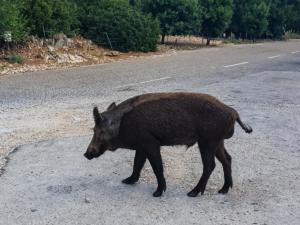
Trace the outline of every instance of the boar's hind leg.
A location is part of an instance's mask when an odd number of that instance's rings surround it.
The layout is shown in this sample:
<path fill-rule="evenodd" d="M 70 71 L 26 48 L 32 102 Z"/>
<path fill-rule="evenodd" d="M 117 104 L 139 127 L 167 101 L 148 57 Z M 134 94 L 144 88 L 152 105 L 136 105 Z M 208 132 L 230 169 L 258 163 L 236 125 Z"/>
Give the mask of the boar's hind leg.
<path fill-rule="evenodd" d="M 163 169 L 162 158 L 160 152 L 160 147 L 161 146 L 157 145 L 156 146 L 152 144 L 152 148 L 149 148 L 148 152 L 147 150 L 147 157 L 151 165 L 156 177 L 158 184 L 157 190 L 153 193 L 154 198 L 155 197 L 158 197 L 162 195 L 162 194 L 166 189 L 166 182 L 163 173 Z"/>
<path fill-rule="evenodd" d="M 140 174 L 141 171 L 145 163 L 146 159 L 146 155 L 143 151 L 137 150 L 136 151 L 134 161 L 133 172 L 131 176 L 121 181 L 126 184 L 133 184 L 139 180 Z"/>
<path fill-rule="evenodd" d="M 231 171 L 231 157 L 226 150 L 224 146 L 224 143 L 222 143 L 218 149 L 216 153 L 216 157 L 221 163 L 223 167 L 224 175 L 224 183 L 223 187 L 219 190 L 219 193 L 226 194 L 231 186 L 231 189 L 233 185 Z"/>
<path fill-rule="evenodd" d="M 194 189 L 188 193 L 188 196 L 191 197 L 196 197 L 200 191 L 202 195 L 203 194 L 205 190 L 208 180 L 215 167 L 215 153 L 217 149 L 214 144 L 209 144 L 201 145 L 198 143 L 201 155 L 203 166 L 203 173 L 198 183 Z"/>

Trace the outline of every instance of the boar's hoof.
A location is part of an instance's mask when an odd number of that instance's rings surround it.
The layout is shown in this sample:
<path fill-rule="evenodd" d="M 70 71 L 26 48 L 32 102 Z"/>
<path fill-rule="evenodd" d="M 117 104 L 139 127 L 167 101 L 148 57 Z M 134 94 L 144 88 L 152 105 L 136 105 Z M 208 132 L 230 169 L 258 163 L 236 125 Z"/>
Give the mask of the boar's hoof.
<path fill-rule="evenodd" d="M 156 191 L 153 193 L 153 197 L 158 197 L 162 196 L 163 192 L 167 191 L 166 190 L 166 185 L 165 184 L 163 185 L 158 187 Z"/>
<path fill-rule="evenodd" d="M 229 188 L 224 188 L 224 187 L 218 191 L 218 193 L 223 194 L 227 194 L 229 190 Z"/>
<path fill-rule="evenodd" d="M 135 178 L 131 176 L 127 178 L 123 180 L 122 179 L 122 183 L 127 184 L 133 184 L 137 182 L 138 180 L 138 178 Z"/>
<path fill-rule="evenodd" d="M 196 197 L 199 193 L 201 191 L 195 190 L 193 190 L 191 191 L 187 194 L 189 197 Z"/>
<path fill-rule="evenodd" d="M 227 185 L 224 185 L 218 192 L 218 193 L 223 194 L 224 194 L 228 193 L 230 186 L 232 189 L 232 181 L 231 184 Z"/>
<path fill-rule="evenodd" d="M 153 193 L 153 197 L 158 197 L 162 196 L 163 190 L 157 190 Z"/>

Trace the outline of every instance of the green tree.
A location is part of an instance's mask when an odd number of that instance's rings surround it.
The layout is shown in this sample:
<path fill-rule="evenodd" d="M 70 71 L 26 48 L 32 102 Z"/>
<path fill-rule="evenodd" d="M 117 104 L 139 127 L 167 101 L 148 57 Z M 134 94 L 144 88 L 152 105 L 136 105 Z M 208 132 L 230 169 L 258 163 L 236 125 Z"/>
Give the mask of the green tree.
<path fill-rule="evenodd" d="M 201 5 L 203 12 L 203 16 L 202 31 L 203 35 L 207 38 L 207 45 L 211 44 L 210 43 L 211 38 L 217 37 L 224 33 L 224 32 L 228 27 L 231 21 L 233 10 L 232 0 L 199 0 L 199 4 Z"/>
<path fill-rule="evenodd" d="M 10 31 L 12 35 L 12 38 L 13 42 L 19 42 L 24 41 L 27 35 L 26 25 L 26 21 L 22 15 L 21 14 L 16 4 L 13 2 L 5 0 L 0 0 L 0 6 L 1 4 L 0 11 L 0 39 L 4 38 L 2 36 L 5 31 Z"/>
<path fill-rule="evenodd" d="M 286 17 L 287 7 L 286 0 L 271 0 L 270 5 L 270 10 L 268 19 L 269 23 L 268 28 L 268 35 L 272 37 L 273 38 L 280 38 L 284 35 L 286 24 Z"/>
<path fill-rule="evenodd" d="M 159 26 L 158 21 L 154 20 L 151 16 L 144 15 L 141 11 L 133 7 L 125 0 L 112 0 L 108 1 L 104 0 L 93 1 L 86 2 L 80 5 L 81 10 L 80 17 L 82 35 L 92 40 L 97 44 L 109 46 L 112 44 L 113 48 L 123 51 L 142 51 L 147 52 L 156 50 L 159 33 Z"/>
<path fill-rule="evenodd" d="M 142 0 L 129 0 L 129 4 L 134 7 L 136 7 L 140 9 L 141 9 L 142 4 Z"/>
<path fill-rule="evenodd" d="M 300 0 L 287 0 L 286 18 L 287 29 L 296 32 L 300 33 Z"/>
<path fill-rule="evenodd" d="M 75 4 L 70 0 L 52 0 L 51 3 L 52 13 L 52 22 L 53 28 L 55 32 L 62 32 L 66 34 L 66 35 L 73 36 L 78 30 L 79 32 L 79 24 L 77 12 L 77 5 Z"/>
<path fill-rule="evenodd" d="M 199 21 L 201 16 L 197 2 L 197 0 L 143 0 L 142 3 L 142 7 L 144 12 L 153 14 L 151 15 L 158 19 L 160 23 L 161 34 L 162 38 L 161 39 L 161 43 L 164 43 L 165 37 L 166 35 L 175 34 L 188 34 L 195 33 L 201 28 L 201 24 Z"/>
<path fill-rule="evenodd" d="M 68 35 L 71 35 L 78 25 L 76 10 L 76 5 L 70 0 L 23 0 L 23 13 L 28 20 L 28 25 L 30 29 L 30 33 L 42 37 L 49 36 L 50 34 L 62 32 Z"/>
<path fill-rule="evenodd" d="M 236 36 L 244 38 L 248 38 L 253 39 L 261 37 L 267 31 L 268 25 L 269 7 L 266 2 L 266 0 L 234 0 L 234 12 L 231 27 L 231 31 L 235 33 Z"/>

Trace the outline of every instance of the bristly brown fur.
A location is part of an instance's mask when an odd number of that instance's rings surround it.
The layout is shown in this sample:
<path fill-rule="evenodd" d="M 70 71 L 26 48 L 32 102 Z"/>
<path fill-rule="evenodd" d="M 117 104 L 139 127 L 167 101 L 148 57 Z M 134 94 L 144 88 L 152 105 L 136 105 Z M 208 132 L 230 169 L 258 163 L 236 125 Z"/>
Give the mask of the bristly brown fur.
<path fill-rule="evenodd" d="M 198 142 L 203 164 L 203 174 L 198 184 L 188 195 L 195 196 L 200 192 L 203 194 L 209 177 L 215 166 L 215 157 L 222 163 L 225 181 L 220 193 L 227 193 L 232 184 L 231 171 L 231 158 L 224 146 L 224 140 L 232 137 L 234 133 L 234 125 L 236 121 L 248 133 L 252 132 L 252 128 L 242 122 L 237 111 L 221 102 L 216 98 L 206 94 L 190 93 L 177 92 L 179 93 L 153 93 L 137 96 L 129 99 L 117 105 L 111 104 L 107 111 L 101 114 L 103 120 L 97 128 L 102 131 L 95 132 L 93 139 L 85 155 L 89 159 L 100 156 L 107 149 L 114 150 L 118 148 L 124 148 L 136 150 L 136 154 L 134 164 L 133 174 L 122 182 L 131 184 L 136 182 L 139 178 L 140 172 L 147 158 L 150 162 L 158 182 L 158 186 L 154 196 L 160 196 L 166 188 L 160 151 L 160 146 L 184 145 L 190 146 Z"/>

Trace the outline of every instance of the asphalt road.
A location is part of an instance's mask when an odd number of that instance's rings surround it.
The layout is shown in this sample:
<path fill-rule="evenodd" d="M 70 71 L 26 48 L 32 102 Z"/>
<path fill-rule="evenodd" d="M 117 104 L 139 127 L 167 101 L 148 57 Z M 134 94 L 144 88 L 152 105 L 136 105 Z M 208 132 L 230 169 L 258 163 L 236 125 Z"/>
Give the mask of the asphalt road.
<path fill-rule="evenodd" d="M 120 181 L 131 173 L 134 152 L 120 150 L 115 153 L 107 153 L 99 159 L 88 161 L 82 156 L 91 136 L 87 131 L 86 136 L 54 139 L 18 147 L 9 157 L 10 159 L 0 180 L 0 224 L 299 224 L 300 198 L 300 135 L 300 42 L 296 41 L 230 46 L 181 52 L 171 56 L 150 57 L 95 66 L 64 70 L 48 71 L 0 77 L 0 133 L 9 118 L 9 112 L 51 105 L 55 110 L 57 105 L 62 104 L 85 108 L 86 117 L 92 119 L 90 113 L 93 103 L 104 109 L 112 101 L 120 101 L 137 94 L 158 91 L 192 91 L 212 94 L 239 111 L 243 119 L 253 127 L 255 133 L 248 135 L 238 128 L 234 137 L 225 143 L 233 158 L 233 172 L 234 188 L 226 195 L 217 195 L 217 190 L 222 186 L 223 176 L 219 163 L 209 181 L 205 195 L 190 199 L 186 194 L 197 182 L 201 173 L 201 162 L 196 145 L 187 151 L 184 147 L 163 148 L 163 157 L 168 189 L 162 198 L 153 198 L 151 195 L 157 184 L 148 163 L 143 172 L 141 180 L 137 185 L 131 186 L 123 185 Z M 13 114 L 12 119 L 18 118 Z"/>
<path fill-rule="evenodd" d="M 290 41 L 288 42 L 274 42 L 261 44 L 228 46 L 221 48 L 212 48 L 181 52 L 176 55 L 165 57 L 158 56 L 129 60 L 106 64 L 65 70 L 45 71 L 33 73 L 10 75 L 4 76 L 0 78 L 1 85 L 0 94 L 0 109 L 1 111 L 13 108 L 24 107 L 30 107 L 56 101 L 67 101 L 71 99 L 96 97 L 109 98 L 117 92 L 121 92 L 126 88 L 135 90 L 139 93 L 144 90 L 153 87 L 153 91 L 164 91 L 158 85 L 164 81 L 168 83 L 168 90 L 185 89 L 190 90 L 196 88 L 200 88 L 210 83 L 219 82 L 220 79 L 232 79 L 244 76 L 248 74 L 268 71 L 300 71 L 299 62 L 300 41 Z"/>

